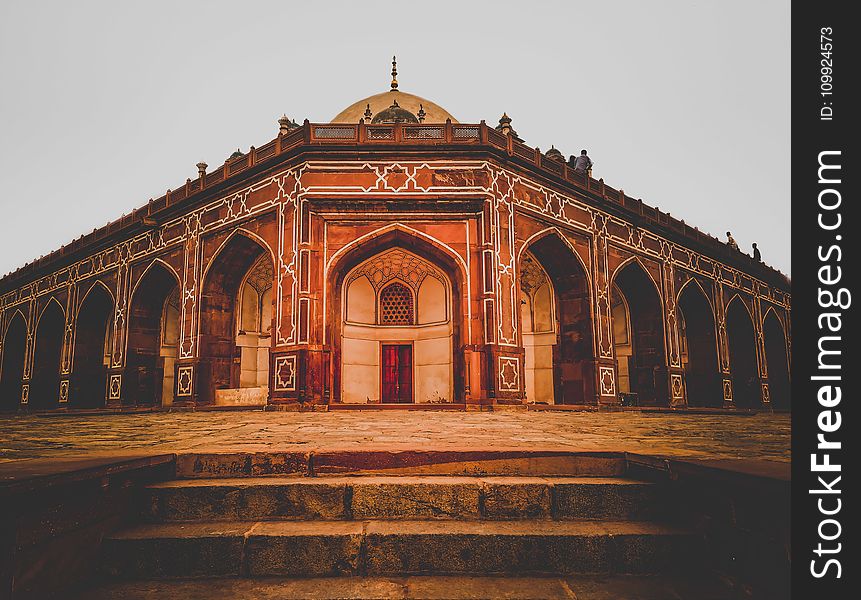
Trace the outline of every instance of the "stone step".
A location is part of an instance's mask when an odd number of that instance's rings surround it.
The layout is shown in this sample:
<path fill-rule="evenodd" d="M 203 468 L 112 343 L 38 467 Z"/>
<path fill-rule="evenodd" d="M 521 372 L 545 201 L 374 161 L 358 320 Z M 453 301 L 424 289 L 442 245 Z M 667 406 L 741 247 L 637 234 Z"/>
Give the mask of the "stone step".
<path fill-rule="evenodd" d="M 176 456 L 176 477 L 181 478 L 203 478 L 277 476 L 311 476 L 344 474 L 413 475 L 455 475 L 478 476 L 484 475 L 523 476 L 618 476 L 624 474 L 627 466 L 625 454 L 620 452 L 598 452 L 543 450 L 510 450 L 486 449 L 482 450 L 432 450 L 420 451 L 386 450 L 294 451 L 215 453 L 183 453 Z"/>
<path fill-rule="evenodd" d="M 84 591 L 73 600 L 161 600 L 175 598 L 190 600 L 264 600 L 287 599 L 302 600 L 353 599 L 357 600 L 384 599 L 464 600 L 468 599 L 567 600 L 730 600 L 737 597 L 725 582 L 702 576 L 620 575 L 575 575 L 566 577 L 432 576 L 390 577 L 297 578 L 168 580 L 106 583 Z"/>
<path fill-rule="evenodd" d="M 175 480 L 149 486 L 144 494 L 143 513 L 150 522 L 167 521 L 308 519 L 317 520 L 410 519 L 480 519 L 503 520 L 528 519 L 581 519 L 644 520 L 657 518 L 661 506 L 659 488 L 650 483 L 615 477 L 500 477 L 382 476 L 332 477 L 281 477 Z"/>
<path fill-rule="evenodd" d="M 699 538 L 691 533 L 651 523 L 622 521 L 424 521 L 336 521 L 216 522 L 153 524 L 134 527 L 105 538 L 103 545 L 103 565 L 108 575 L 134 579 L 162 578 L 369 575 L 452 574 L 488 574 L 659 573 L 689 568 L 691 559 L 699 555 Z"/>

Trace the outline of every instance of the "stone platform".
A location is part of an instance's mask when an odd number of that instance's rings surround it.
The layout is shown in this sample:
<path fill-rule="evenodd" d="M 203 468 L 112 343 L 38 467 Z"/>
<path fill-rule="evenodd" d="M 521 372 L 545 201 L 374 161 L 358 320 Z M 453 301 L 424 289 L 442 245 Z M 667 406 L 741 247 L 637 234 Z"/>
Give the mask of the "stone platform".
<path fill-rule="evenodd" d="M 257 410 L 232 412 L 144 413 L 0 417 L 0 464 L 39 458 L 97 455 L 206 452 L 282 452 L 396 450 L 513 450 L 612 451 L 692 459 L 790 462 L 791 415 L 762 413 L 750 416 L 731 414 L 672 414 L 649 412 L 576 412 L 532 411 L 476 413 L 436 411 L 326 412 L 265 412 Z"/>
<path fill-rule="evenodd" d="M 117 583 L 86 591 L 74 600 L 163 600 L 167 598 L 182 598 L 188 600 L 264 600 L 387 599 L 459 600 L 464 599 L 629 600 L 741 600 L 743 593 L 736 594 L 722 581 L 674 577 L 617 575 L 613 576 L 579 575 L 566 577 L 493 577 L 441 576 L 332 578 L 211 579 L 176 581 L 150 581 Z"/>

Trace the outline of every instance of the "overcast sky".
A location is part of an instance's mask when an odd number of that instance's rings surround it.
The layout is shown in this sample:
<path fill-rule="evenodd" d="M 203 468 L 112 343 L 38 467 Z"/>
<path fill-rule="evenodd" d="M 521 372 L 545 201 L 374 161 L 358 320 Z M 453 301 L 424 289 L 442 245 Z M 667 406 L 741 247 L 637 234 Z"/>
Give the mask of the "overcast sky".
<path fill-rule="evenodd" d="M 545 150 L 553 144 L 567 155 L 586 147 L 595 163 L 594 176 L 717 236 L 731 230 L 744 252 L 757 241 L 766 262 L 790 273 L 790 17 L 788 1 L 677 1 L 501 2 L 455 1 L 262 2 L 248 1 L 46 2 L 0 2 L 0 276 L 195 177 L 198 160 L 219 166 L 233 150 L 262 145 L 276 136 L 279 115 L 324 123 L 359 98 L 388 89 L 391 55 L 398 55 L 400 89 L 436 101 L 462 122 L 496 122 L 504 110 L 527 143 Z"/>

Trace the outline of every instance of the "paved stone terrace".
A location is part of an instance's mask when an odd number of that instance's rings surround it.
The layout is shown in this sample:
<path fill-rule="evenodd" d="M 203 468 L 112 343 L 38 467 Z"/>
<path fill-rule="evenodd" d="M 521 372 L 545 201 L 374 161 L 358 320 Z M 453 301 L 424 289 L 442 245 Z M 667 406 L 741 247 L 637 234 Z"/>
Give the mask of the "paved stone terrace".
<path fill-rule="evenodd" d="M 681 458 L 790 461 L 790 416 L 786 414 L 760 414 L 749 416 L 726 414 L 675 414 L 640 412 L 479 412 L 396 411 L 282 412 L 240 411 L 168 413 L 0 417 L 0 464 L 32 458 L 74 456 L 96 453 L 232 452 L 338 450 L 448 450 L 493 449 L 593 451 L 624 451 Z"/>

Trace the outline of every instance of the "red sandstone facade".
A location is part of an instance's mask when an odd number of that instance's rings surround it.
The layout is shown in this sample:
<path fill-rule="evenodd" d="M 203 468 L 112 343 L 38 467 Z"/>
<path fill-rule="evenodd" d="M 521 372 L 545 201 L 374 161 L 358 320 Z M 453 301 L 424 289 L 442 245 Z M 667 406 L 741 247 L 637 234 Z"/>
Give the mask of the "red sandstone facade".
<path fill-rule="evenodd" d="M 4 411 L 123 406 L 241 404 L 340 406 L 397 402 L 471 408 L 541 402 L 560 404 L 616 404 L 634 396 L 641 405 L 789 408 L 790 300 L 787 278 L 713 238 L 517 140 L 512 133 L 480 123 L 432 122 L 330 123 L 283 126 L 277 138 L 206 172 L 119 220 L 0 280 L 0 399 Z"/>

